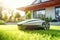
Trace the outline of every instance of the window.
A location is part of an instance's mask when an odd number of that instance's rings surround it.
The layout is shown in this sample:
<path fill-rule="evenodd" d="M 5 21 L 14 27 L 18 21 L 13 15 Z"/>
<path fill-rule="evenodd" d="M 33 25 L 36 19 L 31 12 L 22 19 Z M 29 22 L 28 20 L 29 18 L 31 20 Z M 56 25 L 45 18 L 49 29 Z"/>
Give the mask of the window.
<path fill-rule="evenodd" d="M 56 7 L 56 15 L 55 13 L 56 18 L 60 21 L 60 7 Z"/>
<path fill-rule="evenodd" d="M 32 4 L 35 4 L 48 1 L 50 0 L 37 0 Z"/>
<path fill-rule="evenodd" d="M 41 10 L 37 11 L 37 17 L 40 18 L 45 17 L 45 10 Z"/>
<path fill-rule="evenodd" d="M 33 17 L 34 19 L 37 18 L 37 11 L 33 11 Z"/>
<path fill-rule="evenodd" d="M 50 0 L 41 0 L 41 2 L 45 2 Z"/>
<path fill-rule="evenodd" d="M 39 19 L 45 17 L 45 8 L 44 10 L 40 10 L 34 11 L 33 16 L 33 18 L 35 18 Z"/>
<path fill-rule="evenodd" d="M 60 8 L 56 8 L 56 17 L 60 16 Z"/>
<path fill-rule="evenodd" d="M 37 0 L 33 3 L 35 4 L 40 3 L 40 0 Z"/>

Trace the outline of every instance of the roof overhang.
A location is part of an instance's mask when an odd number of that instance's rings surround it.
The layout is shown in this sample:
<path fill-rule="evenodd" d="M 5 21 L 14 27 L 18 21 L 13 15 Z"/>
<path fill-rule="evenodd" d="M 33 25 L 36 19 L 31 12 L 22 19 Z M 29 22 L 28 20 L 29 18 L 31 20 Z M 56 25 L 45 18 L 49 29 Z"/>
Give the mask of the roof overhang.
<path fill-rule="evenodd" d="M 49 7 L 56 6 L 54 7 L 59 6 L 60 6 L 60 0 L 55 0 L 51 1 L 40 3 L 27 6 L 19 8 L 18 9 L 18 10 L 27 11 L 36 10 L 43 9 Z"/>

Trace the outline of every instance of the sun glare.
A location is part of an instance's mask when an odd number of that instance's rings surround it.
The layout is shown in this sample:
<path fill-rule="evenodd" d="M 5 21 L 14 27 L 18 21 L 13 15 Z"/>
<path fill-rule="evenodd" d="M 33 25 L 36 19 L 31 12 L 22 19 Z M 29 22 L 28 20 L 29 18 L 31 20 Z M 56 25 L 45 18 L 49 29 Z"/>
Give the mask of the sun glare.
<path fill-rule="evenodd" d="M 3 3 L 5 5 L 7 6 L 5 7 L 12 8 L 16 8 L 25 6 L 30 4 L 35 0 L 4 0 Z"/>
<path fill-rule="evenodd" d="M 16 11 L 18 11 L 14 9 L 25 6 L 32 4 L 32 2 L 35 0 L 0 0 L 0 5 L 2 5 L 3 3 L 3 6 L 1 6 L 7 9 L 11 9 Z M 19 11 L 22 17 L 23 16 L 25 15 L 25 12 L 23 11 Z M 2 3 L 2 4 L 1 4 L 1 3 Z"/>

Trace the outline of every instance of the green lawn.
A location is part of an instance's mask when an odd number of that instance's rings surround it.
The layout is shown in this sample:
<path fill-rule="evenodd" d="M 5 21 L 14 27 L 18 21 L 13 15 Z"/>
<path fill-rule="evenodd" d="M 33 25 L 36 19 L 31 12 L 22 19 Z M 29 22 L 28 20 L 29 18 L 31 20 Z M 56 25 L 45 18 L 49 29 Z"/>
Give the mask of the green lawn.
<path fill-rule="evenodd" d="M 17 25 L 0 25 L 0 40 L 60 40 L 60 26 L 52 26 L 51 25 L 50 30 L 18 30 Z"/>

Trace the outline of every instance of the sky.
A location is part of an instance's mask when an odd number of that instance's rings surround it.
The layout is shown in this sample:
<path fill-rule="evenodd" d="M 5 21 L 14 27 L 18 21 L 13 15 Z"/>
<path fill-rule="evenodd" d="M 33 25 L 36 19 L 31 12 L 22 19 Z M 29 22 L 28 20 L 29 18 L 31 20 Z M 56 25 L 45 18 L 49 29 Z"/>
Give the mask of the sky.
<path fill-rule="evenodd" d="M 15 9 L 16 12 L 17 11 L 19 10 L 16 10 L 16 8 L 18 8 L 26 6 L 32 4 L 32 2 L 35 0 L 0 0 L 0 8 L 2 5 L 3 8 L 10 9 Z M 26 15 L 25 14 L 25 12 L 23 11 L 19 11 L 21 15 L 22 16 Z M 5 10 L 4 9 L 4 11 L 5 11 Z M 7 12 L 7 11 L 6 10 L 6 12 Z"/>
<path fill-rule="evenodd" d="M 15 8 L 13 9 L 17 8 L 29 5 L 35 0 L 0 0 L 0 4 L 1 4 L 8 8 Z"/>

